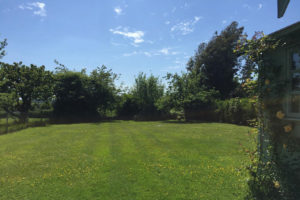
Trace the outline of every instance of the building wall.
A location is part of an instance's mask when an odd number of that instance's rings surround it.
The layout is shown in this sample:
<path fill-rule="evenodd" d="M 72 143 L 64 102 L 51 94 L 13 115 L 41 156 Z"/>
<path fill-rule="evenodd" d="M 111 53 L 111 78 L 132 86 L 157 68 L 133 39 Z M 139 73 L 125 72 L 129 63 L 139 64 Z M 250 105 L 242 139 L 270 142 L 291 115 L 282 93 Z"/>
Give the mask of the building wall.
<path fill-rule="evenodd" d="M 300 28 L 287 34 L 280 33 L 278 39 L 279 39 L 286 44 L 282 47 L 281 47 L 274 51 L 270 52 L 264 56 L 264 64 L 267 66 L 273 66 L 272 71 L 274 67 L 280 71 L 280 75 L 275 79 L 279 82 L 282 81 L 286 81 L 287 85 L 285 94 L 280 97 L 279 96 L 277 100 L 282 103 L 282 111 L 286 114 L 283 120 L 284 124 L 292 124 L 293 128 L 290 133 L 286 133 L 282 130 L 282 134 L 289 134 L 289 141 L 286 146 L 285 141 L 277 141 L 277 145 L 276 149 L 280 159 L 280 162 L 284 165 L 290 170 L 294 172 L 300 178 L 300 112 L 299 115 L 292 114 L 294 115 L 289 114 L 289 102 L 291 87 L 291 77 L 289 61 L 289 55 L 290 49 L 296 46 L 300 47 Z M 263 149 L 263 153 L 267 151 L 267 146 L 269 143 L 270 133 L 265 132 L 265 130 L 262 130 L 261 137 L 261 141 Z M 266 126 L 268 126 L 268 123 L 273 123 L 275 122 L 266 120 Z M 273 119 L 268 116 L 266 111 L 265 114 L 267 119 Z M 265 67 L 265 70 L 270 73 L 270 71 L 268 71 L 268 67 Z M 275 98 L 270 100 L 276 100 Z"/>

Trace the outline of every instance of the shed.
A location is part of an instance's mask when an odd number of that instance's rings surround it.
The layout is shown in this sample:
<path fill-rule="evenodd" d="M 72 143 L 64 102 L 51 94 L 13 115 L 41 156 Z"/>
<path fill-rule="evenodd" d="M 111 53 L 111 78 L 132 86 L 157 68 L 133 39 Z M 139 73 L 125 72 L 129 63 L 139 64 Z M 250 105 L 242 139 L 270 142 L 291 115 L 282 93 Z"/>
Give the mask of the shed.
<path fill-rule="evenodd" d="M 276 67 L 279 67 L 280 75 L 281 76 L 277 77 L 279 81 L 285 82 L 286 88 L 281 100 L 283 113 L 284 113 L 284 120 L 287 121 L 293 122 L 294 124 L 292 132 L 293 137 L 300 138 L 300 21 L 296 23 L 284 28 L 277 31 L 269 35 L 271 37 L 279 40 L 285 45 L 269 53 L 266 59 L 268 60 L 269 64 L 276 65 Z"/>
<path fill-rule="evenodd" d="M 261 151 L 264 156 L 265 157 L 261 160 L 268 161 L 269 144 L 272 144 L 273 155 L 269 155 L 270 156 L 275 157 L 276 162 L 283 173 L 284 179 L 291 183 L 300 183 L 300 22 L 296 23 L 270 34 L 269 37 L 279 41 L 281 45 L 274 49 L 267 52 L 263 55 L 263 61 L 259 70 L 259 79 L 261 80 L 262 100 L 263 127 L 260 133 L 260 143 Z"/>

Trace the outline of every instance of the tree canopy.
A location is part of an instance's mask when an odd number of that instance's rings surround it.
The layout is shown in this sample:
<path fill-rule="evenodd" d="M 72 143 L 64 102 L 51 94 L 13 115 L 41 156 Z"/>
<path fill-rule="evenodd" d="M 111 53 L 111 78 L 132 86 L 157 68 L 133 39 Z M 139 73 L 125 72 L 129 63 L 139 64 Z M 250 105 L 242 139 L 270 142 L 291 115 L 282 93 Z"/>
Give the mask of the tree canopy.
<path fill-rule="evenodd" d="M 229 26 L 224 29 L 220 34 L 216 33 L 208 43 L 201 43 L 198 48 L 195 54 L 189 61 L 187 65 L 187 69 L 189 73 L 194 73 L 199 76 L 200 85 L 203 85 L 209 89 L 214 89 L 220 92 L 221 98 L 225 99 L 226 98 L 231 97 L 237 85 L 237 80 L 236 82 L 235 76 L 238 70 L 238 59 L 239 55 L 234 52 L 239 40 L 243 37 L 243 27 L 238 27 L 238 22 L 232 22 Z"/>
<path fill-rule="evenodd" d="M 118 92 L 114 82 L 117 77 L 117 75 L 110 70 L 103 66 L 92 71 L 90 75 L 86 75 L 85 71 L 80 72 L 76 72 L 67 70 L 60 71 L 54 75 L 55 79 L 54 94 L 55 99 L 53 104 L 54 112 L 54 117 L 61 121 L 77 121 L 98 119 L 105 114 L 107 110 L 111 110 L 114 108 L 116 99 L 117 92 Z"/>
<path fill-rule="evenodd" d="M 32 109 L 33 102 L 42 101 L 49 101 L 53 94 L 53 89 L 52 85 L 53 80 L 52 73 L 46 70 L 44 66 L 37 67 L 36 65 L 32 65 L 28 66 L 24 65 L 20 62 L 11 64 L 1 63 L 0 72 L 0 89 L 1 93 L 8 93 L 10 97 L 8 98 L 13 99 L 13 105 L 12 105 L 19 114 L 18 114 L 21 121 L 24 122 L 27 120 L 29 110 Z M 10 113 L 15 115 L 17 113 Z"/>

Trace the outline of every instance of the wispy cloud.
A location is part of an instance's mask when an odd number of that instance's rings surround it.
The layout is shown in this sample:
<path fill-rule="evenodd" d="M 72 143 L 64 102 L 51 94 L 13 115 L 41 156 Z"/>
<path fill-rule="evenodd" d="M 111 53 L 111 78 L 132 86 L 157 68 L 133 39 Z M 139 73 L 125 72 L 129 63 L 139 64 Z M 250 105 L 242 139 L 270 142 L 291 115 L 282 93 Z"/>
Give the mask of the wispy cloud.
<path fill-rule="evenodd" d="M 150 57 L 153 55 L 149 52 L 146 51 L 142 53 L 145 54 L 143 55 Z"/>
<path fill-rule="evenodd" d="M 122 55 L 126 57 L 138 55 L 143 55 L 148 57 L 157 56 L 173 56 L 179 54 L 179 52 L 175 51 L 172 50 L 172 48 L 166 47 L 158 50 L 146 51 L 134 51 L 129 53 L 125 53 Z"/>
<path fill-rule="evenodd" d="M 263 8 L 263 4 L 261 3 L 259 4 L 258 5 L 258 10 L 259 10 Z"/>
<path fill-rule="evenodd" d="M 183 67 L 180 65 L 172 65 L 167 67 L 166 67 L 160 70 L 162 72 L 169 72 L 171 70 L 177 70 Z"/>
<path fill-rule="evenodd" d="M 123 14 L 123 11 L 121 7 L 116 7 L 115 6 L 114 11 L 117 15 L 119 15 Z"/>
<path fill-rule="evenodd" d="M 184 67 L 186 64 L 186 60 L 185 60 L 179 59 L 181 60 L 176 59 L 173 63 L 175 64 L 172 64 L 160 70 L 160 71 L 165 72 L 167 72 L 171 70 L 177 70 L 183 68 L 184 68 Z M 183 58 L 185 59 L 185 57 Z"/>
<path fill-rule="evenodd" d="M 222 20 L 222 24 L 226 24 L 227 22 L 227 20 Z"/>
<path fill-rule="evenodd" d="M 138 54 L 138 52 L 136 51 L 134 51 L 130 53 L 124 53 L 123 56 L 127 57 L 132 56 Z"/>
<path fill-rule="evenodd" d="M 168 55 L 169 53 L 169 48 L 161 48 L 163 49 L 159 50 L 159 53 L 163 53 L 161 54 Z"/>
<path fill-rule="evenodd" d="M 251 7 L 250 5 L 245 3 L 244 5 L 243 3 L 243 7 L 249 9 L 250 11 Z"/>
<path fill-rule="evenodd" d="M 128 53 L 124 53 L 123 56 L 126 57 L 137 55 L 144 55 L 148 57 L 152 57 L 153 56 L 150 52 L 144 51 L 135 51 Z"/>
<path fill-rule="evenodd" d="M 169 66 L 168 69 L 177 69 L 181 68 L 181 65 L 177 65 L 173 66 Z"/>
<path fill-rule="evenodd" d="M 204 17 L 199 16 L 195 16 L 193 20 L 184 21 L 179 23 L 175 25 L 171 28 L 171 32 L 178 32 L 182 34 L 182 35 L 186 35 L 193 32 L 194 31 L 194 27 L 197 22 Z"/>
<path fill-rule="evenodd" d="M 138 44 L 144 42 L 143 36 L 144 38 L 144 32 L 142 31 L 135 31 L 131 32 L 127 29 L 129 28 L 116 27 L 118 28 L 108 30 L 114 34 L 121 35 L 132 40 L 135 43 L 133 44 Z"/>
<path fill-rule="evenodd" d="M 45 9 L 46 5 L 46 4 L 42 2 L 34 2 L 30 3 L 19 5 L 19 9 L 26 10 L 32 10 L 34 15 L 37 15 L 42 17 L 46 17 L 47 16 L 46 7 Z"/>
<path fill-rule="evenodd" d="M 163 48 L 157 51 L 157 55 L 175 55 L 179 54 L 179 52 L 173 51 L 172 52 L 171 48 Z"/>
<path fill-rule="evenodd" d="M 168 25 L 170 24 L 170 21 L 165 21 L 165 24 Z"/>

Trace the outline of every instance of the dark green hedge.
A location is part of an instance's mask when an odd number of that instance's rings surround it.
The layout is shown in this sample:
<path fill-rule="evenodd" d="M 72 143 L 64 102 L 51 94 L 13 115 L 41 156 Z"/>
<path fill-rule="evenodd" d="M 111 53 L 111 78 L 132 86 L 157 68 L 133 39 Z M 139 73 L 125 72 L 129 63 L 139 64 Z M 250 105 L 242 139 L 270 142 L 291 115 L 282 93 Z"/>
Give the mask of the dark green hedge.
<path fill-rule="evenodd" d="M 217 101 L 216 104 L 217 108 L 216 109 L 216 113 L 218 117 L 219 121 L 229 123 L 244 125 L 251 125 L 251 124 L 256 118 L 256 111 L 255 107 L 256 101 L 252 99 L 248 98 L 232 98 L 230 99 L 221 101 Z"/>

